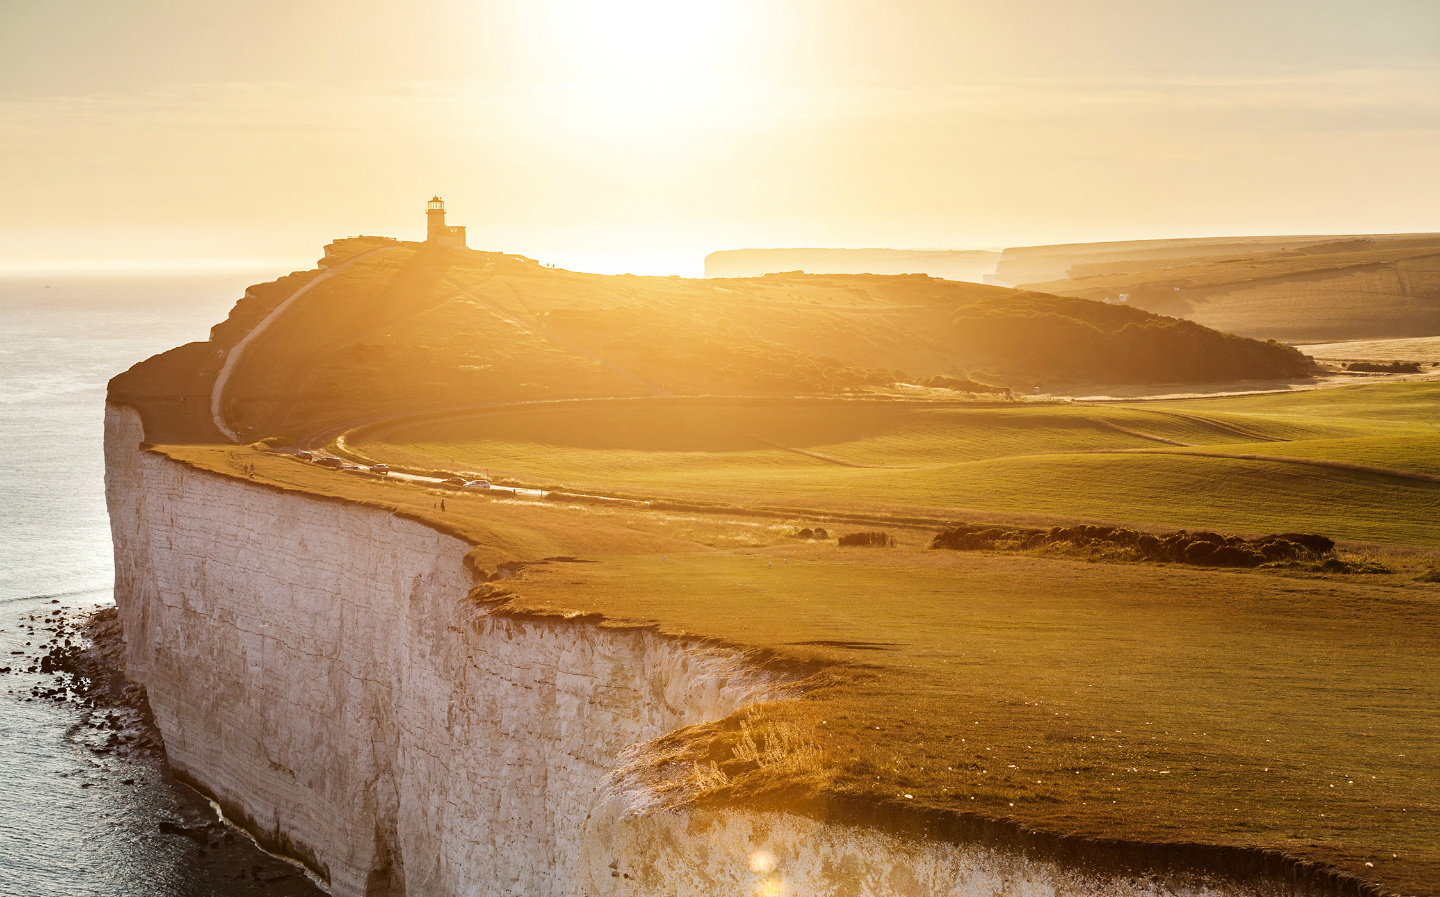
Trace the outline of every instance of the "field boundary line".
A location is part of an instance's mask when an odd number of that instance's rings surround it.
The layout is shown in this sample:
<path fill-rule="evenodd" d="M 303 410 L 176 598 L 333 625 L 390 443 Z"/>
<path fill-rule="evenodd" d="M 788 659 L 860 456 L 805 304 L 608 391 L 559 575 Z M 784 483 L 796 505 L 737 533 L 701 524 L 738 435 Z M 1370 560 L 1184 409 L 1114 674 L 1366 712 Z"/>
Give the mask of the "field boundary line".
<path fill-rule="evenodd" d="M 1148 454 L 1187 455 L 1194 456 L 1281 463 L 1311 466 L 1374 474 L 1433 483 L 1440 483 L 1440 475 L 1325 459 L 1312 459 L 1289 456 L 1279 456 L 1244 453 L 1216 452 L 1201 450 L 1142 450 Z"/>
<path fill-rule="evenodd" d="M 1259 434 L 1235 425 L 1199 415 L 1186 414 L 1182 412 L 1143 408 L 1134 409 L 1146 413 L 1169 416 L 1182 419 L 1227 433 L 1267 442 L 1286 442 L 1291 440 Z"/>
<path fill-rule="evenodd" d="M 1190 446 L 1194 443 L 1188 443 L 1130 429 L 1100 418 L 1085 418 L 1090 422 L 1101 427 L 1139 438 L 1175 446 Z"/>
<path fill-rule="evenodd" d="M 754 434 L 745 434 L 749 438 L 764 445 L 841 466 L 864 469 L 909 470 L 922 468 L 863 464 L 808 450 L 803 449 L 767 439 Z"/>

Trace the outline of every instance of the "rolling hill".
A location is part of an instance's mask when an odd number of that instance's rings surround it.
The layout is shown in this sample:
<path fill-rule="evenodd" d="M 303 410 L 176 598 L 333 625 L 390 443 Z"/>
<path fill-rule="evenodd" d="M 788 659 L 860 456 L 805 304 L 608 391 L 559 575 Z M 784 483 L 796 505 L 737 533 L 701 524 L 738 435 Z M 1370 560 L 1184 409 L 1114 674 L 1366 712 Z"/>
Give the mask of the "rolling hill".
<path fill-rule="evenodd" d="M 1156 313 L 1186 318 L 1215 329 L 1250 337 L 1298 342 L 1440 336 L 1440 237 L 1433 235 L 1391 236 L 1328 238 L 1289 238 L 1242 247 L 1236 243 L 1149 246 L 1131 251 L 1058 253 L 1028 259 L 1023 253 L 1001 260 L 1000 271 L 1008 271 L 1026 289 L 1096 300 L 1121 301 Z"/>
<path fill-rule="evenodd" d="M 1305 376 L 1312 363 L 1293 348 L 1235 337 L 1135 309 L 921 276 L 775 274 L 756 278 L 689 280 L 676 277 L 601 276 L 548 268 L 523 257 L 359 238 L 332 243 L 320 268 L 252 287 L 207 342 L 178 348 L 116 378 L 111 393 L 126 403 L 168 409 L 150 419 L 175 421 L 171 442 L 213 437 L 209 393 L 223 365 L 227 376 L 221 413 L 243 437 L 290 436 L 386 413 L 487 403 L 599 396 L 727 395 L 853 395 L 925 389 L 1034 390 L 1103 383 L 1207 382 Z"/>

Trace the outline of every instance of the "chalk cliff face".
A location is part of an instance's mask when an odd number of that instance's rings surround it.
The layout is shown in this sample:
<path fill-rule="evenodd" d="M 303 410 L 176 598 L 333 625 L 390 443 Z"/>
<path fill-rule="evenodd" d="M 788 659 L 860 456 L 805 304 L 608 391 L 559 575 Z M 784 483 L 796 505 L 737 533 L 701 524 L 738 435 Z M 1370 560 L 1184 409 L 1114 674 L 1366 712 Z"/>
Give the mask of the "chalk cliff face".
<path fill-rule="evenodd" d="M 783 687 L 731 653 L 685 645 L 644 632 L 492 616 L 466 599 L 472 584 L 462 559 L 469 545 L 383 511 L 275 492 L 198 471 L 138 448 L 141 420 L 127 408 L 107 412 L 107 492 L 116 552 L 116 595 L 127 638 L 127 673 L 146 687 L 173 766 L 205 789 L 257 834 L 291 850 L 328 876 L 335 895 L 571 894 L 586 814 L 600 781 L 623 748 L 691 724 L 722 717 Z"/>
<path fill-rule="evenodd" d="M 682 727 L 723 717 L 756 700 L 786 696 L 787 684 L 729 652 L 633 630 L 497 615 L 467 598 L 473 582 L 462 560 L 469 545 L 378 509 L 281 492 L 193 469 L 139 448 L 143 429 L 135 411 L 107 408 L 107 488 L 116 556 L 116 597 L 125 630 L 128 675 L 145 685 L 173 767 L 208 793 L 262 840 L 302 858 L 328 880 L 334 895 L 496 895 L 616 897 L 635 895 L 1001 895 L 1044 896 L 1266 893 L 1188 882 L 1083 874 L 1014 852 L 896 837 L 858 826 L 817 822 L 797 815 L 689 806 L 677 764 L 666 765 L 653 739 Z"/>

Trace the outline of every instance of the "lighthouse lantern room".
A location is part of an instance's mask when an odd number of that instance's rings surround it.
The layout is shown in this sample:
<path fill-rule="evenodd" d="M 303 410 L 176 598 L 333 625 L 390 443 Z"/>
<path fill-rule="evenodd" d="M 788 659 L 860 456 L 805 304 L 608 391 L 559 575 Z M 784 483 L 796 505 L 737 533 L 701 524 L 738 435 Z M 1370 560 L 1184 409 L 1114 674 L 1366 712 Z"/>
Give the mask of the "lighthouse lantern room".
<path fill-rule="evenodd" d="M 436 194 L 427 204 L 426 210 L 427 218 L 427 235 L 426 242 L 443 248 L 454 249 L 466 249 L 465 227 L 461 226 L 446 226 L 445 221 L 445 207 L 442 199 Z"/>

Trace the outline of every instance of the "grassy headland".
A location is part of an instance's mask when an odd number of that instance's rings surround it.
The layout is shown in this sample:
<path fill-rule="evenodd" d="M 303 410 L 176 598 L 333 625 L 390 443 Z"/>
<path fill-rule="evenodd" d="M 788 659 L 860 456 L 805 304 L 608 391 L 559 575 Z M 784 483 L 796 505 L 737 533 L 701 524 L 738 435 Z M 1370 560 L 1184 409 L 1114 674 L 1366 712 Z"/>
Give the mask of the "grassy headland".
<path fill-rule="evenodd" d="M 227 352 L 301 285 L 316 280 L 300 302 L 284 307 L 238 356 L 221 408 L 229 425 L 247 439 L 295 437 L 324 427 L 399 413 L 498 402 L 603 396 L 710 395 L 856 395 L 905 389 L 926 393 L 925 383 L 977 383 L 1027 393 L 1042 388 L 1105 382 L 1198 382 L 1306 376 L 1311 363 L 1290 347 L 1240 339 L 1134 310 L 917 275 L 785 275 L 719 280 L 593 275 L 547 268 L 525 258 L 480 252 L 449 252 L 417 244 L 355 238 L 330 246 L 325 280 L 308 271 L 252 288 L 209 341 L 160 356 L 115 379 L 112 397 L 152 409 L 146 424 L 159 428 L 170 420 L 173 437 L 156 430 L 155 442 L 199 439 L 209 425 L 208 387 Z M 176 396 L 150 396 L 176 370 L 192 371 Z M 996 353 L 998 337 L 1034 349 Z M 930 394 L 957 396 L 943 387 Z"/>

